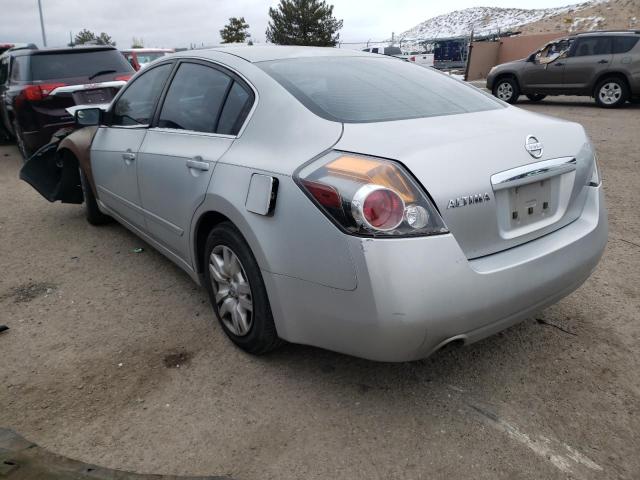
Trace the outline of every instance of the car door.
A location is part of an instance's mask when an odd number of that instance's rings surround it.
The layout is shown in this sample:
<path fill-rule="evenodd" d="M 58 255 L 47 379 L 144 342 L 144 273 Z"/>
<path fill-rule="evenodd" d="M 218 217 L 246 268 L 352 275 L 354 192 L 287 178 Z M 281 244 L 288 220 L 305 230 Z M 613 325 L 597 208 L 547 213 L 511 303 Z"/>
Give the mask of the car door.
<path fill-rule="evenodd" d="M 530 57 L 527 61 L 520 77 L 521 87 L 524 92 L 529 92 L 536 93 L 561 89 L 563 77 L 564 64 L 561 58 L 558 58 L 559 54 L 560 42 L 556 42 L 548 45 L 540 51 Z"/>
<path fill-rule="evenodd" d="M 202 203 L 216 163 L 231 146 L 254 101 L 254 91 L 242 80 L 234 74 L 214 64 L 192 60 L 185 60 L 180 62 L 158 110 L 156 122 L 149 130 L 140 150 L 138 162 L 140 192 L 148 231 L 153 238 L 185 262 L 189 263 L 189 228 L 195 209 Z"/>
<path fill-rule="evenodd" d="M 600 73 L 609 69 L 612 61 L 612 42 L 611 37 L 603 36 L 587 36 L 577 38 L 572 47 L 567 58 L 563 60 L 565 65 L 564 69 L 563 88 L 569 91 L 580 91 L 584 93 L 590 93 L 585 91 L 589 89 L 593 81 Z"/>
<path fill-rule="evenodd" d="M 144 222 L 138 186 L 137 155 L 152 119 L 160 95 L 174 65 L 171 62 L 159 65 L 143 73 L 126 86 L 121 94 L 117 96 L 107 116 L 107 126 L 101 126 L 96 133 L 91 148 L 91 167 L 99 201 L 124 220 L 136 227 L 144 229 Z"/>

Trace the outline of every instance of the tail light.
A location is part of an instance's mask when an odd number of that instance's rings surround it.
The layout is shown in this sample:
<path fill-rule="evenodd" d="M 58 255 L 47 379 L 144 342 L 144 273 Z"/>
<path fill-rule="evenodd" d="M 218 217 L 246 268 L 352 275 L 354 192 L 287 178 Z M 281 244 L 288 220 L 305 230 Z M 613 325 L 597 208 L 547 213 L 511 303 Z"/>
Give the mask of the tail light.
<path fill-rule="evenodd" d="M 115 79 L 117 81 L 123 81 L 127 82 L 132 76 L 132 74 L 126 74 L 128 75 L 124 75 L 116 76 Z"/>
<path fill-rule="evenodd" d="M 409 56 L 409 61 L 414 62 L 416 61 L 416 57 L 415 56 L 411 56 L 410 58 Z"/>
<path fill-rule="evenodd" d="M 415 235 L 420 236 L 438 234 L 448 232 L 437 210 L 419 185 L 401 165 L 389 160 L 338 152 L 332 153 L 303 167 L 294 177 L 297 184 L 331 220 L 348 233 L 357 235 L 382 237 Z"/>
<path fill-rule="evenodd" d="M 33 101 L 38 101 L 43 99 L 49 96 L 53 90 L 57 89 L 55 88 L 66 86 L 66 83 L 50 83 L 48 84 L 29 85 L 24 88 L 23 93 L 24 97 L 28 100 Z"/>

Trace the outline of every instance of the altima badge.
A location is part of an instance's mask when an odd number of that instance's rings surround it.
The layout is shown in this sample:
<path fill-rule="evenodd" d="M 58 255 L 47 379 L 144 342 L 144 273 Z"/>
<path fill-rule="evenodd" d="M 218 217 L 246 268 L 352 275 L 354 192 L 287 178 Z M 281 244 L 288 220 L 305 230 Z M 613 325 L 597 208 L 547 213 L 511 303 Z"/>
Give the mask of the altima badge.
<path fill-rule="evenodd" d="M 487 192 L 482 194 L 477 194 L 450 199 L 448 203 L 447 209 L 461 207 L 481 203 L 487 202 L 491 200 L 491 198 Z"/>
<path fill-rule="evenodd" d="M 527 135 L 525 143 L 525 148 L 531 156 L 537 159 L 543 155 L 543 145 L 535 136 Z"/>

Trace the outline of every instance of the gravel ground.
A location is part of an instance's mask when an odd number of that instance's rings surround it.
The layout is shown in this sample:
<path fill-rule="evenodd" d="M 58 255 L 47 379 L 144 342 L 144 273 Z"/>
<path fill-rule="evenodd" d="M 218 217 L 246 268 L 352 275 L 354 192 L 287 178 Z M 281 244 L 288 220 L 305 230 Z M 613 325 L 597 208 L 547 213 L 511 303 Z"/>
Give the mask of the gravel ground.
<path fill-rule="evenodd" d="M 86 224 L 81 207 L 48 203 L 17 177 L 20 162 L 15 146 L 0 146 L 0 321 L 11 328 L 0 336 L 0 424 L 55 452 L 105 467 L 150 473 L 231 476 L 237 479 L 277 478 L 392 479 L 432 478 L 517 479 L 562 478 L 591 479 L 637 479 L 640 475 L 640 224 L 636 197 L 640 187 L 640 105 L 612 111 L 599 109 L 586 99 L 560 98 L 534 105 L 522 102 L 525 109 L 582 122 L 596 145 L 610 211 L 610 240 L 605 254 L 595 274 L 574 294 L 514 328 L 466 348 L 447 350 L 421 362 L 397 364 L 374 363 L 308 347 L 289 345 L 269 356 L 253 358 L 234 348 L 214 321 L 205 292 L 161 255 L 119 225 L 96 228 Z"/>

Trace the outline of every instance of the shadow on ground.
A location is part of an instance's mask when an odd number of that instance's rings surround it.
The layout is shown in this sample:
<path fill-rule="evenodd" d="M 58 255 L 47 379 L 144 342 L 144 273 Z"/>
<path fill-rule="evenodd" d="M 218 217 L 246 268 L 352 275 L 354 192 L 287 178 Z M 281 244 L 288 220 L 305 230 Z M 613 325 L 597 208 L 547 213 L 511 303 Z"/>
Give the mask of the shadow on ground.
<path fill-rule="evenodd" d="M 81 480 L 85 479 L 124 480 L 214 480 L 224 478 L 219 476 L 196 477 L 170 476 L 150 474 L 149 475 L 132 473 L 116 470 L 112 470 L 74 460 L 52 453 L 25 439 L 11 430 L 0 428 L 0 477 L 10 480 Z"/>

